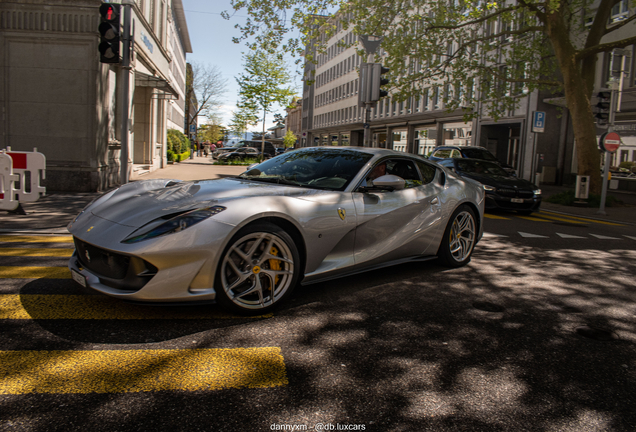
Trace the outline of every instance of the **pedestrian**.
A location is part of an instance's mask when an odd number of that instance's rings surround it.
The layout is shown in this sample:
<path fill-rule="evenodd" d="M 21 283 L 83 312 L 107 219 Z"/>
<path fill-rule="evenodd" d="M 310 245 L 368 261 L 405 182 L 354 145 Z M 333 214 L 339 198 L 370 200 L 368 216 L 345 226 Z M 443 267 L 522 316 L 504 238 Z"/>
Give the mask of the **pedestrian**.
<path fill-rule="evenodd" d="M 206 157 L 208 156 L 209 148 L 209 143 L 207 142 L 205 142 L 203 152 L 204 150 L 204 156 Z"/>

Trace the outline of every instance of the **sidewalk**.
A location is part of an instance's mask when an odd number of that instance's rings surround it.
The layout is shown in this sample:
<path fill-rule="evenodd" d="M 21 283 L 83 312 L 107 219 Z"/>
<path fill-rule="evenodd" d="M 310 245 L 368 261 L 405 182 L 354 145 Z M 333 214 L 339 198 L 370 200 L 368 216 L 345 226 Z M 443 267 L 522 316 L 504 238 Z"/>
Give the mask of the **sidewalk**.
<path fill-rule="evenodd" d="M 85 206 L 103 193 L 62 193 L 51 192 L 34 203 L 25 203 L 21 205 L 27 214 L 22 216 L 0 210 L 0 233 L 37 233 L 41 232 L 52 233 L 67 233 L 66 227 Z M 133 175 L 130 181 L 136 181 L 148 179 L 167 179 L 194 180 L 211 179 L 237 175 L 245 171 L 246 167 L 242 166 L 216 166 L 210 157 L 195 157 L 152 172 L 141 175 Z M 608 195 L 612 195 L 626 204 L 622 207 L 609 207 L 605 209 L 606 215 L 597 214 L 599 208 L 572 207 L 549 203 L 544 201 L 541 206 L 541 210 L 555 212 L 582 217 L 633 224 L 636 224 L 636 194 L 632 193 L 615 191 L 608 191 Z M 568 187 L 541 185 L 544 198 L 569 189 Z"/>

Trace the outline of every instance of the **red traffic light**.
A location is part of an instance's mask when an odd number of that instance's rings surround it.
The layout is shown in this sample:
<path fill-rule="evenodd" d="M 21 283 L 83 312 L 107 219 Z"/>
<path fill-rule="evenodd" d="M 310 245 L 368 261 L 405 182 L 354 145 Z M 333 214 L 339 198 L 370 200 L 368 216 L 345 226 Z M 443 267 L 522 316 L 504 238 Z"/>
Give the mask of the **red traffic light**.
<path fill-rule="evenodd" d="M 115 23 L 119 24 L 120 12 L 121 5 L 117 4 L 103 3 L 99 9 L 100 14 L 103 20 L 111 23 Z"/>

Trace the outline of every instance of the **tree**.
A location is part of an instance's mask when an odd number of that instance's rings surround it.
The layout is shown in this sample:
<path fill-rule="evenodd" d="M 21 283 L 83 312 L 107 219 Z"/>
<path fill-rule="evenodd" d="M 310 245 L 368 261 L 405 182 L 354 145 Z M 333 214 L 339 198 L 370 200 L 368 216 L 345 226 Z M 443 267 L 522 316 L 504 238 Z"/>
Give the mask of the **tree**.
<path fill-rule="evenodd" d="M 240 74 L 237 79 L 240 89 L 239 93 L 242 99 L 248 106 L 257 107 L 263 111 L 263 126 L 261 158 L 264 152 L 266 116 L 274 104 L 284 105 L 288 99 L 294 92 L 288 85 L 292 80 L 286 68 L 281 55 L 271 54 L 264 50 L 258 50 L 244 56 L 244 62 L 245 73 Z"/>
<path fill-rule="evenodd" d="M 275 113 L 274 116 L 274 120 L 277 126 L 283 125 L 285 124 L 285 120 L 281 113 Z"/>
<path fill-rule="evenodd" d="M 229 126 L 230 130 L 240 136 L 241 135 L 246 134 L 249 126 L 254 126 L 258 123 L 257 108 L 255 105 L 244 100 L 242 100 L 237 103 L 237 109 L 232 112 L 232 118 Z"/>
<path fill-rule="evenodd" d="M 186 103 L 194 96 L 197 106 L 195 113 L 189 113 L 188 127 L 199 116 L 206 116 L 209 118 L 213 117 L 218 109 L 223 104 L 223 96 L 227 90 L 227 81 L 222 75 L 218 67 L 199 63 L 191 62 L 186 70 Z"/>
<path fill-rule="evenodd" d="M 292 147 L 296 144 L 297 140 L 297 136 L 290 130 L 289 129 L 283 139 L 284 146 L 287 148 Z"/>
<path fill-rule="evenodd" d="M 221 120 L 218 116 L 214 116 L 209 119 L 207 124 L 201 125 L 198 130 L 197 136 L 200 141 L 205 141 L 215 143 L 220 140 L 224 138 L 226 132 L 226 128 L 221 124 Z"/>
<path fill-rule="evenodd" d="M 565 104 L 570 112 L 576 144 L 579 175 L 591 175 L 591 191 L 599 193 L 601 184 L 599 154 L 591 102 L 598 54 L 636 43 L 635 32 L 622 32 L 629 36 L 609 42 L 602 39 L 628 25 L 633 27 L 636 15 L 616 23 L 610 21 L 611 9 L 621 0 L 519 0 L 515 2 L 471 0 L 418 0 L 387 2 L 383 0 L 254 0 L 249 3 L 249 21 L 241 28 L 244 38 L 260 29 L 259 37 L 252 43 L 274 49 L 282 45 L 299 53 L 306 47 L 306 61 L 312 61 L 324 48 L 320 33 L 333 34 L 339 26 L 352 26 L 356 35 L 384 35 L 381 47 L 388 55 L 382 61 L 391 71 L 391 85 L 397 99 L 406 100 L 429 89 L 440 93 L 450 109 L 464 108 L 466 121 L 480 112 L 474 108 L 481 102 L 495 120 L 511 108 L 517 106 L 524 95 L 537 89 L 565 97 Z M 301 42 L 284 43 L 291 28 L 288 24 L 302 28 Z M 339 19 L 326 19 L 317 15 L 340 7 Z M 237 11 L 246 5 L 242 0 L 231 0 Z M 289 19 L 286 12 L 293 8 L 293 16 Z"/>

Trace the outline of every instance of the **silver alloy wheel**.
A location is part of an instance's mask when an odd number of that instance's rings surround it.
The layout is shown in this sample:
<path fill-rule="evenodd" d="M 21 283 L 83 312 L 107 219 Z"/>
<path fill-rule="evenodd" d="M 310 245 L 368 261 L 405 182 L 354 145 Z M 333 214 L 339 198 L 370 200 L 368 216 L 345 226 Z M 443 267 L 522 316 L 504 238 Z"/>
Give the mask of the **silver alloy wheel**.
<path fill-rule="evenodd" d="M 449 245 L 450 253 L 455 261 L 462 262 L 468 258 L 469 258 L 475 242 L 475 223 L 473 215 L 467 211 L 461 211 L 454 219 L 451 226 L 449 238 Z"/>
<path fill-rule="evenodd" d="M 262 309 L 273 305 L 283 297 L 292 284 L 295 263 L 290 248 L 285 241 L 275 234 L 267 232 L 256 232 L 245 235 L 229 247 L 221 263 L 221 281 L 223 289 L 229 299 L 237 306 L 247 309 Z"/>

